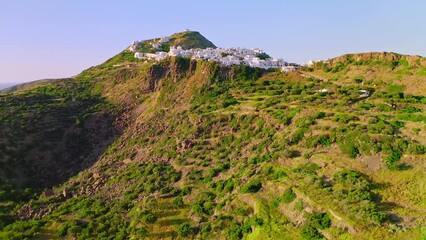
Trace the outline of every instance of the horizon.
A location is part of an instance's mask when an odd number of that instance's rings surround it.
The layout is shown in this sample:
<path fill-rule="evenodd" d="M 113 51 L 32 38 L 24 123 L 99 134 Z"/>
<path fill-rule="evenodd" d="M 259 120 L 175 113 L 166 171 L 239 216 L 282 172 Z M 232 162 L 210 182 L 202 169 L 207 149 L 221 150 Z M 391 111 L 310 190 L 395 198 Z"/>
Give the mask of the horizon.
<path fill-rule="evenodd" d="M 73 76 L 90 67 L 100 64 L 126 48 L 134 40 L 141 40 L 169 36 L 186 28 L 199 32 L 218 47 L 226 48 L 233 47 L 260 48 L 274 58 L 282 58 L 286 61 L 302 64 L 310 60 L 323 60 L 351 53 L 374 52 L 394 52 L 400 54 L 426 56 L 426 51 L 423 46 L 426 39 L 426 33 L 417 30 L 426 22 L 426 16 L 421 12 L 426 6 L 426 2 L 416 1 L 405 4 L 395 0 L 391 1 L 378 0 L 372 3 L 366 0 L 350 3 L 333 0 L 321 3 L 308 1 L 292 2 L 273 2 L 266 4 L 251 1 L 240 3 L 220 1 L 213 5 L 191 1 L 187 4 L 165 1 L 166 8 L 138 1 L 129 1 L 125 4 L 115 3 L 106 4 L 100 1 L 84 2 L 80 0 L 71 2 L 60 2 L 49 0 L 39 3 L 21 0 L 0 3 L 0 44 L 1 84 L 16 84 L 49 78 L 61 78 Z M 206 8 L 212 17 L 205 17 Z"/>

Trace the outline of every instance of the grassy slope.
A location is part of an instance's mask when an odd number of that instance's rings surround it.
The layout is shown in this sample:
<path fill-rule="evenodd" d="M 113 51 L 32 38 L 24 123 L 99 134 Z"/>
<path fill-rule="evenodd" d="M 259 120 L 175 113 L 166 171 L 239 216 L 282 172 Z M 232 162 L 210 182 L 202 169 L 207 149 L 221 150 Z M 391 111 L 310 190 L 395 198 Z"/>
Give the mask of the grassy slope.
<path fill-rule="evenodd" d="M 296 73 L 287 75 L 279 72 L 263 72 L 247 68 L 223 69 L 214 64 L 205 62 L 193 62 L 183 59 L 169 59 L 159 64 L 145 63 L 114 67 L 110 63 L 82 72 L 79 78 L 89 80 L 95 90 L 103 96 L 104 101 L 117 106 L 124 106 L 124 111 L 117 121 L 125 126 L 120 136 L 108 147 L 94 164 L 54 189 L 55 196 L 41 197 L 20 209 L 30 209 L 43 217 L 33 222 L 17 222 L 3 229 L 0 237 L 11 237 L 19 231 L 29 236 L 37 231 L 47 238 L 53 237 L 106 238 L 113 236 L 117 238 L 195 238 L 298 239 L 319 233 L 331 239 L 416 239 L 426 230 L 419 227 L 426 224 L 426 207 L 424 138 L 425 128 L 425 97 L 409 87 L 412 82 L 418 83 L 417 88 L 424 88 L 424 77 L 421 73 L 423 59 L 409 68 L 417 80 L 403 76 L 397 81 L 399 68 L 406 63 L 396 64 L 386 59 L 380 64 L 367 62 L 362 65 L 337 60 L 329 66 L 318 66 L 306 72 L 328 81 L 304 77 Z M 314 213 L 326 213 L 331 220 L 331 226 L 322 227 L 311 219 Z M 359 98 L 358 89 L 370 89 L 374 94 L 367 98 Z M 328 93 L 317 93 L 322 88 L 330 89 Z M 63 189 L 67 189 L 67 197 L 60 196 Z M 362 83 L 355 82 L 354 77 L 362 77 Z M 191 225 L 185 232 L 185 222 Z"/>
<path fill-rule="evenodd" d="M 19 84 L 0 90 L 0 94 L 8 94 L 16 91 L 21 90 L 32 88 L 44 85 L 57 81 L 62 80 L 60 79 L 40 79 L 42 80 L 38 80 L 30 82 Z"/>

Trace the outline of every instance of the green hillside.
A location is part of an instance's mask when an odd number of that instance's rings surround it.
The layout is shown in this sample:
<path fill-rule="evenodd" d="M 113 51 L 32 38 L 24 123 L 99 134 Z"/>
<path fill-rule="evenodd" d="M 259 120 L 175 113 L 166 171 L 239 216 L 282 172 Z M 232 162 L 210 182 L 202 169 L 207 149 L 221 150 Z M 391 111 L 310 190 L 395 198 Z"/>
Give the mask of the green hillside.
<path fill-rule="evenodd" d="M 118 57 L 84 71 L 74 79 L 62 80 L 46 85 L 0 96 L 0 124 L 2 136 L 0 140 L 1 177 L 0 204 L 0 239 L 297 239 L 421 239 L 426 237 L 426 147 L 426 98 L 425 94 L 426 77 L 423 73 L 426 61 L 423 57 L 396 55 L 396 59 L 383 58 L 373 53 L 364 59 L 356 57 L 365 55 L 347 55 L 288 74 L 273 70 L 269 71 L 242 66 L 224 67 L 215 63 L 178 58 L 168 58 L 160 62 L 140 62 Z"/>
<path fill-rule="evenodd" d="M 216 48 L 216 46 L 198 32 L 196 31 L 188 31 L 186 32 L 176 33 L 170 36 L 170 40 L 169 45 L 172 46 L 180 46 L 185 49 L 200 48 Z"/>
<path fill-rule="evenodd" d="M 40 79 L 42 80 L 38 80 L 30 82 L 19 84 L 3 89 L 0 90 L 0 94 L 6 94 L 14 92 L 19 90 L 32 88 L 35 87 L 48 84 L 56 81 L 60 79 Z"/>

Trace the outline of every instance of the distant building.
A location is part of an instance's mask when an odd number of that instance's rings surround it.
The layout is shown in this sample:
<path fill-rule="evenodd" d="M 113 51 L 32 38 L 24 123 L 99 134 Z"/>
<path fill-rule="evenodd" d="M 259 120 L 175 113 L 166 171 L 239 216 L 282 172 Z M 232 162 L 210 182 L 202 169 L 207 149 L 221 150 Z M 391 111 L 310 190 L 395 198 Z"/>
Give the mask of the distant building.
<path fill-rule="evenodd" d="M 169 42 L 169 38 L 165 36 L 163 37 L 159 40 L 159 43 L 164 43 Z"/>
<path fill-rule="evenodd" d="M 159 49 L 161 47 L 161 43 L 155 42 L 151 44 L 154 49 Z"/>
<path fill-rule="evenodd" d="M 180 46 L 170 46 L 169 52 L 164 52 L 148 53 L 144 54 L 139 52 L 135 53 L 135 58 L 142 59 L 144 58 L 148 59 L 159 60 L 166 58 L 168 56 L 177 57 L 190 57 L 195 60 L 204 60 L 214 62 L 218 62 L 225 66 L 238 65 L 246 65 L 254 68 L 271 69 L 271 68 L 280 69 L 286 72 L 291 72 L 299 70 L 299 65 L 295 64 L 290 64 L 281 59 L 270 58 L 266 59 L 259 59 L 258 54 L 264 53 L 264 51 L 256 48 L 252 49 L 242 48 L 222 48 L 190 49 L 184 49 Z M 159 49 L 162 43 L 169 41 L 169 37 L 162 37 L 158 42 L 150 43 L 155 49 Z"/>
<path fill-rule="evenodd" d="M 287 72 L 294 72 L 299 70 L 299 67 L 294 65 L 290 65 L 282 67 L 281 66 L 281 71 L 289 73 Z"/>
<path fill-rule="evenodd" d="M 309 60 L 311 61 L 308 61 L 305 65 L 309 67 L 315 64 L 315 61 Z"/>
<path fill-rule="evenodd" d="M 144 56 L 144 54 L 140 52 L 136 52 L 134 55 L 134 57 L 138 59 L 142 59 Z"/>

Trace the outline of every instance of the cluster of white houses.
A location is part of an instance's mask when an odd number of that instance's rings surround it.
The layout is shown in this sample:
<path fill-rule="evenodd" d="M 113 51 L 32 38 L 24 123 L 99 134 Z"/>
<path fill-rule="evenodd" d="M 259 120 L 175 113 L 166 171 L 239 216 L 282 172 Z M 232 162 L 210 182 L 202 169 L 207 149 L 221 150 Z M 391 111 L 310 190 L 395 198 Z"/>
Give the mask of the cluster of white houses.
<path fill-rule="evenodd" d="M 294 64 L 290 64 L 281 59 L 270 58 L 262 59 L 258 56 L 266 54 L 262 50 L 255 48 L 256 49 L 236 48 L 227 48 L 185 49 L 179 46 L 177 47 L 171 46 L 169 52 L 159 51 L 155 53 L 147 53 L 137 52 L 137 49 L 140 42 L 134 41 L 128 50 L 134 52 L 134 57 L 140 59 L 151 59 L 159 61 L 169 56 L 174 56 L 185 57 L 197 60 L 198 59 L 219 62 L 225 66 L 238 65 L 246 65 L 252 67 L 267 69 L 274 68 L 282 69 L 282 71 L 289 72 L 298 70 L 298 65 Z M 158 50 L 162 44 L 169 41 L 168 37 L 163 37 L 158 41 L 151 43 L 152 47 Z"/>

